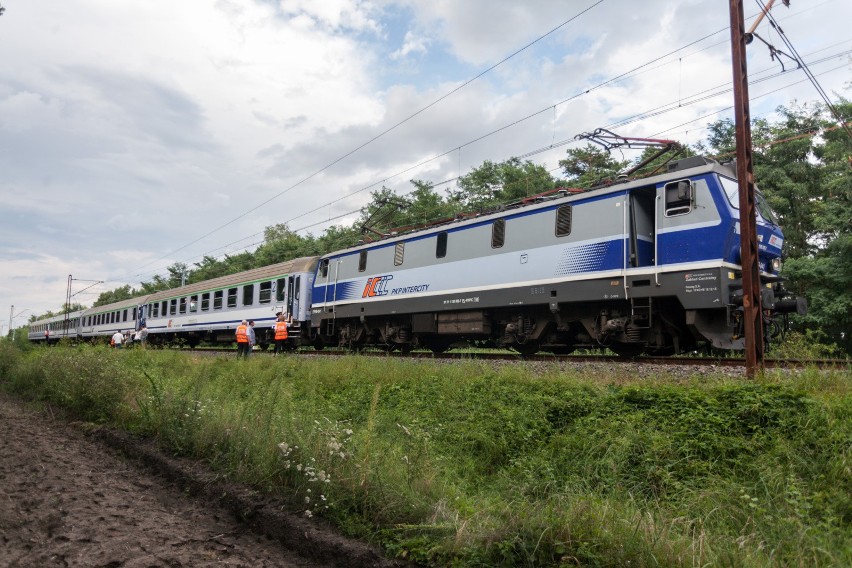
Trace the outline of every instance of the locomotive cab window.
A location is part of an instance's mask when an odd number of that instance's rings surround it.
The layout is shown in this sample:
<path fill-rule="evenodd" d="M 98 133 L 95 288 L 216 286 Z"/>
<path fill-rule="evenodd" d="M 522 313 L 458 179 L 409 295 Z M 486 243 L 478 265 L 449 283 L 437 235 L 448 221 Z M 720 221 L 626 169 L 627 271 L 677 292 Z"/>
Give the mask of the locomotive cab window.
<path fill-rule="evenodd" d="M 368 250 L 361 250 L 359 258 L 358 271 L 363 273 L 366 269 L 367 263 L 367 256 Z"/>
<path fill-rule="evenodd" d="M 565 205 L 557 208 L 555 233 L 557 237 L 567 236 L 570 235 L 572 226 L 572 205 Z"/>
<path fill-rule="evenodd" d="M 686 179 L 668 183 L 664 186 L 665 206 L 665 216 L 669 217 L 687 214 L 692 210 L 694 204 L 695 190 L 691 180 Z"/>
<path fill-rule="evenodd" d="M 499 248 L 503 247 L 505 240 L 505 229 L 506 223 L 504 219 L 498 219 L 493 222 L 492 226 L 491 247 L 494 248 Z"/>
<path fill-rule="evenodd" d="M 436 258 L 442 258 L 446 257 L 447 252 L 447 248 L 448 232 L 441 232 L 437 234 L 436 251 Z"/>
<path fill-rule="evenodd" d="M 323 259 L 320 264 L 320 274 L 322 278 L 326 278 L 328 275 L 329 259 Z"/>

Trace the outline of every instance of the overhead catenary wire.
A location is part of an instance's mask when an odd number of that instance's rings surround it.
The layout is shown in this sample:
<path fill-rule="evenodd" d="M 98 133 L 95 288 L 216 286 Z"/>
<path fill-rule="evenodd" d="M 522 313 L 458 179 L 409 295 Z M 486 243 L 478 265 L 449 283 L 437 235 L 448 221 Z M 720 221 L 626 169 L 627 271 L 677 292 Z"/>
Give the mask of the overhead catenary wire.
<path fill-rule="evenodd" d="M 292 229 L 291 232 L 297 233 L 340 219 L 359 213 L 362 208 L 349 210 L 335 216 Z M 573 138 L 569 138 L 515 157 L 522 159 L 536 155 L 554 148 L 568 145 L 577 141 Z M 242 254 L 248 252 L 254 247 L 264 244 L 266 240 L 259 240 L 241 246 L 239 251 L 234 251 L 224 254 L 225 257 L 235 254 Z M 787 84 L 776 89 L 752 97 L 753 101 L 788 88 L 793 85 L 803 83 L 807 79 L 802 79 L 793 83 Z M 819 133 L 819 131 L 809 131 L 802 134 L 767 144 L 768 147 Z M 430 183 L 432 187 L 438 187 L 458 181 L 462 176 Z M 733 108 L 728 106 L 693 120 L 692 122 L 714 116 Z M 260 232 L 230 243 L 218 248 L 226 248 L 264 233 Z M 203 254 L 180 262 L 190 262 L 196 258 L 202 258 L 209 254 Z M 843 68 L 843 65 L 823 72 L 826 73 Z M 305 215 L 301 215 L 286 221 L 288 223 Z M 655 137 L 668 131 L 662 131 L 650 136 Z M 839 126 L 825 129 L 823 131 L 836 130 Z M 560 167 L 549 169 L 551 173 L 560 169 Z M 826 60 L 843 54 L 836 55 L 824 58 Z M 689 123 L 684 123 L 671 128 L 676 128 Z M 433 214 L 438 212 L 432 210 Z M 403 197 L 408 194 L 402 194 Z"/>
<path fill-rule="evenodd" d="M 194 244 L 230 225 L 242 218 L 257 210 L 320 174 L 379 139 L 451 96 L 498 67 L 575 20 L 601 4 L 605 0 L 599 0 L 563 22 L 557 26 L 504 58 L 465 82 L 441 96 L 432 102 L 416 111 L 412 114 L 376 135 L 365 142 L 281 191 L 258 205 L 192 241 L 167 254 L 173 254 Z M 158 258 L 141 267 L 142 268 L 163 259 L 168 255 Z"/>
<path fill-rule="evenodd" d="M 396 172 L 346 195 L 288 219 L 284 224 L 288 225 L 292 222 L 319 210 L 348 199 L 355 195 L 384 183 L 396 177 L 423 166 L 429 162 L 455 152 L 456 148 L 431 157 L 418 163 Z M 325 220 L 316 222 L 290 230 L 296 233 L 336 220 L 358 213 L 362 208 L 357 208 Z M 558 147 L 566 146 L 574 142 L 573 137 L 531 151 L 515 157 L 522 159 L 530 157 Z M 730 105 L 710 113 L 652 135 L 657 136 L 675 128 L 713 116 L 731 109 Z M 787 84 L 762 94 L 753 96 L 752 101 L 788 88 L 793 85 L 803 83 L 806 79 Z M 821 63 L 847 55 L 851 51 L 847 50 L 842 52 L 836 53 L 811 62 L 812 65 Z M 632 122 L 636 122 L 643 119 L 662 114 L 659 110 L 660 106 L 645 112 L 649 115 L 643 117 L 641 113 L 634 116 Z M 212 250 L 220 250 L 257 236 L 264 232 L 258 232 Z M 240 247 L 241 251 L 226 253 L 222 256 L 232 254 L 241 254 L 250 248 L 261 244 L 265 241 L 261 240 Z M 789 74 L 792 70 L 788 70 L 784 72 L 777 72 L 769 77 L 761 78 L 755 82 L 760 82 L 783 75 Z M 458 180 L 461 176 L 433 183 L 433 188 Z M 179 262 L 190 262 L 197 258 L 209 257 L 209 252 Z M 820 74 L 820 75 L 843 68 L 845 65 L 832 68 Z M 674 106 L 668 105 L 661 105 L 671 111 L 678 110 L 678 107 Z M 617 127 L 620 123 L 613 123 L 605 127 L 610 128 Z M 699 100 L 692 100 L 683 105 L 695 104 Z M 705 91 L 686 97 L 689 99 L 705 92 Z M 162 269 L 155 269 L 152 273 L 156 272 Z M 758 75 L 766 70 L 754 74 Z M 702 101 L 707 97 L 701 97 Z M 463 145 L 469 145 L 470 142 Z"/>
<path fill-rule="evenodd" d="M 586 89 L 572 96 L 562 100 L 552 105 L 546 107 L 540 111 L 535 112 L 500 128 L 492 131 L 482 136 L 475 138 L 444 153 L 439 154 L 412 166 L 388 176 L 386 176 L 381 179 L 354 192 L 352 192 L 344 196 L 339 199 L 324 203 L 318 207 L 309 211 L 296 216 L 288 220 L 287 224 L 293 221 L 306 216 L 320 209 L 329 207 L 333 204 L 343 200 L 351 198 L 355 194 L 362 192 L 382 184 L 395 177 L 424 165 L 431 161 L 444 157 L 447 153 L 458 152 L 465 147 L 480 141 L 490 135 L 492 135 L 511 127 L 524 121 L 539 115 L 543 112 L 547 112 L 553 110 L 558 106 L 573 99 L 588 93 L 595 89 L 600 88 L 605 85 L 613 83 L 642 72 L 643 69 L 647 69 L 655 63 L 662 61 L 667 57 L 673 54 L 693 46 L 702 41 L 725 30 L 723 29 L 707 35 L 678 49 L 656 58 L 608 80 L 602 83 L 588 89 Z M 461 88 L 495 67 L 504 62 L 523 50 L 534 44 L 536 42 L 531 42 L 531 43 L 517 51 L 500 62 L 462 85 L 458 88 Z M 284 193 L 296 186 L 292 186 L 286 190 L 285 190 L 274 197 L 255 208 L 232 220 L 227 224 L 230 224 L 241 218 Z M 171 252 L 176 252 L 185 248 L 204 238 L 204 236 Z M 567 21 L 540 37 L 543 38 L 552 33 L 571 20 L 567 20 Z M 435 104 L 459 89 L 456 89 L 443 97 L 431 103 Z M 353 213 L 352 212 L 324 221 L 327 222 L 340 218 Z M 409 117 L 409 119 L 415 116 L 429 107 L 425 107 Z M 372 139 L 374 140 L 390 131 L 394 126 Z M 340 158 L 342 159 L 363 147 L 363 145 Z M 144 267 L 164 258 L 166 257 L 161 257 L 143 266 Z M 231 243 L 222 247 L 218 247 L 216 250 L 230 246 L 237 243 Z M 311 227 L 323 224 L 322 222 L 310 224 Z M 565 142 L 550 146 L 553 147 L 567 143 Z M 532 155 L 539 152 L 535 151 L 527 155 Z M 586 9 L 589 10 L 598 4 L 596 4 Z M 695 52 L 696 53 L 708 48 L 703 48 Z M 241 240 L 247 240 L 252 237 L 247 237 Z M 213 232 L 209 232 L 206 236 L 209 236 Z M 573 18 L 579 17 L 580 13 Z M 402 124 L 402 121 L 396 125 Z M 302 181 L 305 181 L 309 178 L 306 178 Z M 258 233 L 251 236 L 256 236 Z M 682 56 L 678 61 L 684 57 Z M 328 166 L 329 168 L 333 163 Z M 137 274 L 138 276 L 142 274 Z"/>
<path fill-rule="evenodd" d="M 777 22 L 770 10 L 768 10 L 762 0 L 756 0 L 758 5 L 763 9 L 771 25 L 779 35 L 785 45 L 795 58 L 797 62 L 804 72 L 837 121 L 838 124 L 842 125 L 851 142 L 852 140 L 852 131 L 845 123 L 839 112 L 815 77 L 786 34 Z"/>

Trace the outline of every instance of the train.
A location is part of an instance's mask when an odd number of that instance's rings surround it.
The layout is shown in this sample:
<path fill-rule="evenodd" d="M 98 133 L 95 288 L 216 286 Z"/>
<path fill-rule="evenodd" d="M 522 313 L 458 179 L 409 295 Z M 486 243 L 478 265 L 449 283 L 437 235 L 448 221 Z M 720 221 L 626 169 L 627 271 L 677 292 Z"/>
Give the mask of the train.
<path fill-rule="evenodd" d="M 669 162 L 664 171 L 644 178 L 623 180 L 588 190 L 562 188 L 483 211 L 414 229 L 393 232 L 323 256 L 307 257 L 176 288 L 31 324 L 29 338 L 36 343 L 64 338 L 93 339 L 147 327 L 152 344 L 233 343 L 235 327 L 243 320 L 255 320 L 259 347 L 264 349 L 273 342 L 273 323 L 280 312 L 290 321 L 289 347 L 399 350 L 427 349 L 439 353 L 460 345 L 504 348 L 526 355 L 542 351 L 566 355 L 574 350 L 607 348 L 625 358 L 642 354 L 667 355 L 704 348 L 744 350 L 738 195 L 735 167 L 700 155 Z M 784 234 L 762 193 L 755 192 L 764 337 L 769 341 L 789 328 L 789 314 L 806 314 L 807 303 L 785 289 L 780 274 Z"/>

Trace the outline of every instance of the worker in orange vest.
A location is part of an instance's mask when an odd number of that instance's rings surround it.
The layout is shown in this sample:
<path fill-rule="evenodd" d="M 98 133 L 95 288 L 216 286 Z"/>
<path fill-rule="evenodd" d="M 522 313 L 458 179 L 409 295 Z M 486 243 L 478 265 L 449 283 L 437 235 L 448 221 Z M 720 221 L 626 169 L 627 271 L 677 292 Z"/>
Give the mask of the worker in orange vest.
<path fill-rule="evenodd" d="M 283 313 L 278 313 L 278 318 L 274 326 L 275 336 L 274 334 L 275 346 L 273 356 L 277 356 L 279 353 L 284 351 L 288 337 L 288 324 Z"/>
<path fill-rule="evenodd" d="M 241 324 L 236 328 L 237 354 L 238 357 L 242 356 L 247 357 L 251 347 L 249 341 L 248 325 L 246 320 L 242 320 Z"/>

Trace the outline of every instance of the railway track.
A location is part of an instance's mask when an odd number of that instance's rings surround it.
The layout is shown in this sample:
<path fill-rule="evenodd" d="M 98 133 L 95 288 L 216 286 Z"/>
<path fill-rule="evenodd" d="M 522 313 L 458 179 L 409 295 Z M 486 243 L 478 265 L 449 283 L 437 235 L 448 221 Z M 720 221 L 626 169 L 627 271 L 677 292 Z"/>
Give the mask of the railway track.
<path fill-rule="evenodd" d="M 552 362 L 569 363 L 601 363 L 621 365 L 633 364 L 690 367 L 745 367 L 745 358 L 672 356 L 660 357 L 647 356 L 631 358 L 603 355 L 556 355 L 547 353 L 532 355 L 522 355 L 510 352 L 502 353 L 474 352 L 452 352 L 440 354 L 424 351 L 416 351 L 408 353 L 367 350 L 358 353 L 363 356 L 441 360 L 521 361 L 543 363 Z M 850 369 L 850 360 L 805 359 L 766 359 L 763 366 L 768 369 L 801 368 L 813 367 L 826 370 L 839 370 Z M 287 356 L 327 357 L 351 355 L 349 351 L 327 349 L 322 351 L 308 350 L 288 352 Z M 227 354 L 236 356 L 235 349 L 201 349 L 192 351 L 196 353 Z M 252 356 L 269 357 L 273 353 L 269 351 L 255 351 Z"/>

